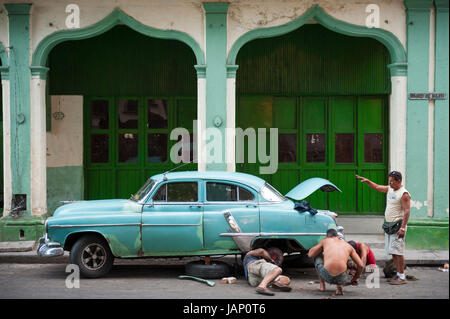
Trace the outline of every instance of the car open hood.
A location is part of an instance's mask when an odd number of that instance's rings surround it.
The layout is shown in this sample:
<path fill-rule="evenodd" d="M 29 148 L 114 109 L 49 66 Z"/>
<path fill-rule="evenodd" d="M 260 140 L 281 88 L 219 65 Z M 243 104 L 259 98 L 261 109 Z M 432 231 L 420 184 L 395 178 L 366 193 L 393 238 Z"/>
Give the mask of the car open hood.
<path fill-rule="evenodd" d="M 285 196 L 297 200 L 301 200 L 307 197 L 319 189 L 324 192 L 341 191 L 339 188 L 329 181 L 325 179 L 321 178 L 311 178 L 304 181 L 288 192 Z"/>

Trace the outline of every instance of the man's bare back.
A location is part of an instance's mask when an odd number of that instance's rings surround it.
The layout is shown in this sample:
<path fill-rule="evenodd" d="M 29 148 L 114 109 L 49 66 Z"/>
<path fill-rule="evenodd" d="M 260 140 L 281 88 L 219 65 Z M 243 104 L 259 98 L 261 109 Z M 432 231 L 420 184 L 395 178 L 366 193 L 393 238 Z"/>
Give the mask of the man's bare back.
<path fill-rule="evenodd" d="M 347 262 L 349 257 L 353 250 L 353 249 L 349 244 L 342 240 L 336 237 L 326 238 L 322 241 L 323 245 L 324 265 L 325 269 L 327 269 L 330 274 L 334 276 L 339 274 L 347 270 Z"/>

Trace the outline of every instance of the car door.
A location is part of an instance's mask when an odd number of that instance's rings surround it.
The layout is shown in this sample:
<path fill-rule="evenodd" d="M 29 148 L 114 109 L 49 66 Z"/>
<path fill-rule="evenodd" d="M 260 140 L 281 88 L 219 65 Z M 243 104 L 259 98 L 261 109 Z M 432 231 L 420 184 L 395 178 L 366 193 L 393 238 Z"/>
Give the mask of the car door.
<path fill-rule="evenodd" d="M 203 249 L 203 207 L 199 199 L 199 184 L 197 180 L 190 180 L 188 181 L 170 181 L 162 183 L 151 200 L 143 207 L 142 222 L 142 244 L 144 256 L 163 255 L 188 255 Z"/>
<path fill-rule="evenodd" d="M 237 223 L 242 233 L 255 233 L 259 232 L 259 212 L 257 192 L 254 190 L 241 184 L 236 183 L 211 180 L 204 180 L 205 197 L 204 208 L 204 238 L 205 248 L 210 252 L 214 251 L 218 253 L 233 250 L 239 251 L 239 250 L 232 237 L 221 236 L 221 234 L 233 232 L 225 216 L 225 212 L 229 212 Z"/>

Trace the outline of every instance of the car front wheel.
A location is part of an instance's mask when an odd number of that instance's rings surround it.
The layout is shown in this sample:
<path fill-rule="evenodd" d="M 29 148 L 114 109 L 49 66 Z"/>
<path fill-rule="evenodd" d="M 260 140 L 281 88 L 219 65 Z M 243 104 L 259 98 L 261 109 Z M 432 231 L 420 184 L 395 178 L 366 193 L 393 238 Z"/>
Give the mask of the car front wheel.
<path fill-rule="evenodd" d="M 83 277 L 90 278 L 97 278 L 106 275 L 112 267 L 114 262 L 114 257 L 112 254 L 108 244 L 103 238 L 95 235 L 85 235 L 78 240 L 74 245 L 70 253 L 70 262 L 79 266 L 80 273 Z"/>

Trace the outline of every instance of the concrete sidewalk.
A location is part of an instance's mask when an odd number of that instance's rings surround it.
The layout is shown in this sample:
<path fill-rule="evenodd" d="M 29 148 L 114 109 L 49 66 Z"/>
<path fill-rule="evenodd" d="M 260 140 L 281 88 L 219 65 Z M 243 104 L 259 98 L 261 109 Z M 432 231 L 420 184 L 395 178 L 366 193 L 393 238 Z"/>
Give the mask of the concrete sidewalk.
<path fill-rule="evenodd" d="M 43 258 L 36 255 L 36 244 L 28 251 L 15 252 L 13 251 L 0 251 L 0 263 L 46 264 L 69 264 L 69 253 L 65 252 L 63 256 L 51 258 Z M 407 250 L 405 254 L 405 264 L 409 266 L 425 265 L 432 266 L 442 266 L 449 261 L 449 250 Z M 389 256 L 385 256 L 384 243 L 384 237 L 379 235 L 350 235 L 346 235 L 346 240 L 353 240 L 368 243 L 375 255 L 378 266 L 383 267 L 386 262 L 392 258 Z M 188 257 L 180 260 L 179 258 L 153 258 L 131 259 L 116 259 L 115 264 L 129 264 L 156 265 L 160 264 L 171 265 L 178 265 L 187 263 L 187 262 L 200 259 L 197 257 Z M 219 259 L 233 264 L 235 261 L 235 256 L 227 256 Z M 6 243 L 2 242 L 0 247 Z M 240 261 L 240 257 L 236 258 Z"/>
<path fill-rule="evenodd" d="M 381 228 L 384 218 L 383 216 L 345 216 L 340 215 L 337 220 L 337 224 L 344 227 L 345 240 L 352 240 L 366 243 L 371 248 L 375 255 L 378 266 L 384 267 L 385 262 L 391 259 L 391 256 L 385 256 L 384 243 L 384 234 Z M 37 244 L 32 241 L 26 242 L 0 242 L 0 263 L 18 263 L 41 264 L 51 263 L 60 264 L 69 264 L 69 253 L 66 251 L 64 256 L 52 258 L 46 258 L 38 257 L 36 253 Z M 406 249 L 405 258 L 405 263 L 410 266 L 419 265 L 424 265 L 441 266 L 449 260 L 449 250 L 420 250 Z M 179 258 L 154 258 L 132 259 L 116 259 L 115 264 L 172 265 L 184 264 L 190 261 L 196 260 L 200 257 L 188 257 L 180 260 Z M 227 256 L 220 259 L 233 264 L 235 261 L 235 256 Z"/>

